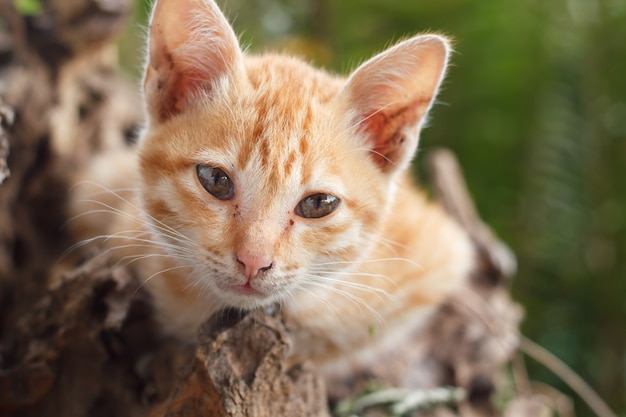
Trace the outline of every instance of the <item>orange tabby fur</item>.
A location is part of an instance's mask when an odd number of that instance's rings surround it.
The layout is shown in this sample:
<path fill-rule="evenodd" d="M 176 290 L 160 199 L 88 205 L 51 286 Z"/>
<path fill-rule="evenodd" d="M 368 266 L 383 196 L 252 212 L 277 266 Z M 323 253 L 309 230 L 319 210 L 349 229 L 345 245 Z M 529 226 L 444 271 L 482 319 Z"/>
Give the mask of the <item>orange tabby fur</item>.
<path fill-rule="evenodd" d="M 473 254 L 469 239 L 439 207 L 427 201 L 412 183 L 406 170 L 416 149 L 419 132 L 443 76 L 449 50 L 445 37 L 427 34 L 408 39 L 362 65 L 346 80 L 315 69 L 297 59 L 280 55 L 244 56 L 229 25 L 212 0 L 159 0 L 151 22 L 149 57 L 144 84 L 149 121 L 136 158 L 129 152 L 122 177 L 105 179 L 94 171 L 83 176 L 111 188 L 138 187 L 134 202 L 102 196 L 101 201 L 119 211 L 88 216 L 75 227 L 85 233 L 109 236 L 108 243 L 118 257 L 131 260 L 151 291 L 165 330 L 191 341 L 202 320 L 226 307 L 249 309 L 279 302 L 295 328 L 293 355 L 310 358 L 329 373 L 342 371 L 338 365 L 363 362 L 381 345 L 398 343 L 424 320 L 425 315 L 459 287 L 472 268 Z M 234 198 L 220 201 L 204 189 L 195 171 L 198 164 L 222 168 L 234 183 Z M 341 200 L 335 211 L 321 218 L 302 218 L 295 209 L 302 199 L 314 193 L 327 193 Z M 78 196 L 74 209 L 78 214 L 88 210 L 83 200 L 94 188 Z M 255 264 L 268 266 L 251 275 L 241 267 Z"/>

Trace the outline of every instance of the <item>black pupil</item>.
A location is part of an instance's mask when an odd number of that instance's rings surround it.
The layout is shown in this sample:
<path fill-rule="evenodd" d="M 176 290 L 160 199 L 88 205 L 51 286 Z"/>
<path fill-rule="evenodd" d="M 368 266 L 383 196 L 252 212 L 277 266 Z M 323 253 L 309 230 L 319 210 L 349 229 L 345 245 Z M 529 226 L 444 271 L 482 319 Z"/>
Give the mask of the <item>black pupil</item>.
<path fill-rule="evenodd" d="M 231 180 L 228 176 L 222 169 L 203 165 L 198 165 L 197 170 L 198 177 L 202 186 L 204 187 L 207 192 L 220 199 L 230 199 L 233 195 L 233 184 Z"/>

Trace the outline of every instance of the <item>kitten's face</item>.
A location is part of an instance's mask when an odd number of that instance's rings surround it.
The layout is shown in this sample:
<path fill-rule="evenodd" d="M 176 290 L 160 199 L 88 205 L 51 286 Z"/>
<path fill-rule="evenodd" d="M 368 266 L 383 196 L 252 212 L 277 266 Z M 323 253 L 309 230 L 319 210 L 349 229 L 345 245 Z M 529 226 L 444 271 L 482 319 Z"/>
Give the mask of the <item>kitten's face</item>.
<path fill-rule="evenodd" d="M 182 268 L 177 275 L 188 277 L 182 288 L 192 286 L 222 300 L 225 305 L 248 308 L 286 299 L 299 289 L 331 286 L 328 277 L 335 271 L 353 268 L 374 242 L 388 208 L 397 174 L 407 167 L 417 145 L 419 130 L 442 78 L 449 50 L 445 38 L 429 35 L 413 37 L 380 54 L 358 68 L 347 80 L 336 79 L 295 59 L 277 56 L 245 57 L 230 26 L 212 0 L 158 0 L 151 21 L 149 57 L 143 82 L 150 124 L 141 144 L 141 169 L 144 206 L 155 234 L 162 240 L 171 256 L 190 269 L 187 275 Z"/>
<path fill-rule="evenodd" d="M 389 181 L 369 156 L 369 151 L 357 141 L 337 98 L 341 82 L 319 73 L 292 59 L 269 57 L 250 61 L 247 66 L 249 82 L 240 84 L 224 83 L 214 99 L 174 117 L 151 131 L 142 144 L 142 168 L 145 208 L 150 215 L 182 235 L 164 232 L 158 223 L 153 230 L 174 248 L 170 254 L 192 267 L 188 276 L 196 286 L 218 296 L 228 305 L 247 308 L 284 299 L 300 288 L 329 285 L 320 278 L 334 271 L 351 267 L 369 248 L 391 196 Z"/>

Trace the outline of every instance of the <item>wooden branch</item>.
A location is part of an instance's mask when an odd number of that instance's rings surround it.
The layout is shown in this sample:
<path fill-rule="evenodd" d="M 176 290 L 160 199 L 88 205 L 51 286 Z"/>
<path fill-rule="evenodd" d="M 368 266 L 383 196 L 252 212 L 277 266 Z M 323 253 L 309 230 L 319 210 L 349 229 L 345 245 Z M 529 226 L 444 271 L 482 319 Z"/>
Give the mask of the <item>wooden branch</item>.
<path fill-rule="evenodd" d="M 7 161 L 9 154 L 9 150 L 10 148 L 6 130 L 14 121 L 14 114 L 12 109 L 5 105 L 0 99 L 0 185 L 10 176 L 10 172 Z"/>
<path fill-rule="evenodd" d="M 487 265 L 497 276 L 509 278 L 515 274 L 517 269 L 516 257 L 510 249 L 492 233 L 491 229 L 480 219 L 467 187 L 457 160 L 449 150 L 441 149 L 429 153 L 429 169 L 432 184 L 438 200 L 455 219 L 459 222 L 472 238 L 482 258 Z"/>

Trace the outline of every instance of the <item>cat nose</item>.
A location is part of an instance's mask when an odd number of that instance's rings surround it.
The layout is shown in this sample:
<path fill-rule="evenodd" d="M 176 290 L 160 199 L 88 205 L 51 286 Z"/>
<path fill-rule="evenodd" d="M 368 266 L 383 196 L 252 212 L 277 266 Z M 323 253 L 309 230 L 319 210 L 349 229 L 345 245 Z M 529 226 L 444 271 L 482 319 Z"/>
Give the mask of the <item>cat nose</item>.
<path fill-rule="evenodd" d="M 237 254 L 236 260 L 242 273 L 246 276 L 249 281 L 258 275 L 272 268 L 273 263 L 269 256 L 265 255 L 257 255 L 245 252 Z"/>

